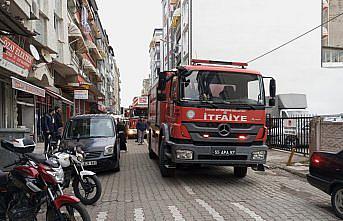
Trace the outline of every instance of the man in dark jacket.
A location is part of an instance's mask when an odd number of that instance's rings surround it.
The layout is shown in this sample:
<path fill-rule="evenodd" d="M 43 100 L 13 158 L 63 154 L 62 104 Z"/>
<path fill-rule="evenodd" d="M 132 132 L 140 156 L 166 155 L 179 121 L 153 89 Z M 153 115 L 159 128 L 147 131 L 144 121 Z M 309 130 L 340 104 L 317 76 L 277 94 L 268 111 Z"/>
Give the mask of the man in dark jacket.
<path fill-rule="evenodd" d="M 145 132 L 147 128 L 147 125 L 143 118 L 141 117 L 138 121 L 136 126 L 138 135 L 138 142 L 139 144 L 143 144 L 144 140 Z"/>
<path fill-rule="evenodd" d="M 54 109 L 49 109 L 49 112 L 45 114 L 45 115 L 42 120 L 42 129 L 44 137 L 44 151 L 47 152 L 51 137 L 53 134 L 55 129 L 54 122 Z"/>
<path fill-rule="evenodd" d="M 63 126 L 63 122 L 61 112 L 62 114 L 62 110 L 61 107 L 57 106 L 55 108 L 54 121 L 55 119 L 55 128 L 54 132 L 56 137 L 56 139 L 60 139 L 62 134 Z"/>

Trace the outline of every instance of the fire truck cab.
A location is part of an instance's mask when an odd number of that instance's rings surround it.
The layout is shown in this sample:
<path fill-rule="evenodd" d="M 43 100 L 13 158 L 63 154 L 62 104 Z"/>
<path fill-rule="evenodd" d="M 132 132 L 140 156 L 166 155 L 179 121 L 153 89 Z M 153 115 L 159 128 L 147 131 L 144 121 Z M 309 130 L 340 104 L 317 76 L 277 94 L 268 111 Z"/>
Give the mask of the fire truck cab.
<path fill-rule="evenodd" d="M 128 129 L 127 133 L 129 138 L 132 138 L 137 136 L 137 132 L 136 125 L 138 121 L 139 118 L 142 117 L 145 119 L 147 119 L 148 113 L 148 97 L 146 96 L 142 96 L 140 97 L 135 97 L 133 100 L 133 102 L 129 109 L 129 118 Z"/>
<path fill-rule="evenodd" d="M 199 60 L 193 60 L 192 65 L 179 67 L 174 71 L 160 72 L 158 82 L 151 87 L 149 102 L 149 129 L 148 140 L 149 157 L 153 159 L 158 158 L 161 175 L 164 177 L 173 176 L 178 164 L 196 164 L 233 166 L 235 177 L 245 177 L 247 173 L 247 168 L 250 167 L 256 170 L 264 170 L 267 154 L 267 145 L 265 144 L 267 136 L 266 119 L 266 102 L 263 77 L 259 72 L 247 69 L 245 63 Z M 270 96 L 269 105 L 275 105 L 276 84 L 274 78 L 269 78 Z"/>

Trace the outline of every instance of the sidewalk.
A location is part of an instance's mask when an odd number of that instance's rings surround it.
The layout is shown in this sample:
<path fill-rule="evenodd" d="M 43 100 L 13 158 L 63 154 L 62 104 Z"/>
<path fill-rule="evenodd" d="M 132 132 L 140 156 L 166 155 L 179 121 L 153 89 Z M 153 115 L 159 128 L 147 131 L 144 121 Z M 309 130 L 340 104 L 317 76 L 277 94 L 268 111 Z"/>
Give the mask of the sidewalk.
<path fill-rule="evenodd" d="M 272 168 L 278 168 L 289 172 L 298 176 L 306 178 L 306 174 L 310 171 L 308 166 L 309 162 L 309 158 L 305 157 L 301 154 L 294 154 L 292 161 L 292 166 L 287 166 L 287 163 L 291 152 L 273 149 L 269 149 L 268 152 L 267 160 L 267 164 L 266 166 L 271 169 Z"/>

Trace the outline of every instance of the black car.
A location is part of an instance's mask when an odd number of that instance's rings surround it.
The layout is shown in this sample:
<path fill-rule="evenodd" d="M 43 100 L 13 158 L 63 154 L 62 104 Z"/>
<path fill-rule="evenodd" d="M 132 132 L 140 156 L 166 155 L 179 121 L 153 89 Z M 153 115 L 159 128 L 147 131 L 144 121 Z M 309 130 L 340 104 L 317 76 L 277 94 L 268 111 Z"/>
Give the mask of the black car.
<path fill-rule="evenodd" d="M 120 145 L 116 131 L 115 119 L 111 115 L 99 114 L 91 114 L 87 115 L 81 115 L 74 117 L 67 122 L 63 135 L 61 146 L 63 148 L 71 148 L 80 145 L 85 153 L 84 167 L 90 170 L 97 171 L 103 171 L 107 170 L 118 171 L 120 170 Z"/>
<path fill-rule="evenodd" d="M 331 203 L 335 213 L 339 217 L 343 219 L 343 151 L 337 153 L 323 152 L 314 152 L 311 157 L 309 174 L 307 175 L 307 179 L 310 184 L 325 192 L 331 196 Z"/>

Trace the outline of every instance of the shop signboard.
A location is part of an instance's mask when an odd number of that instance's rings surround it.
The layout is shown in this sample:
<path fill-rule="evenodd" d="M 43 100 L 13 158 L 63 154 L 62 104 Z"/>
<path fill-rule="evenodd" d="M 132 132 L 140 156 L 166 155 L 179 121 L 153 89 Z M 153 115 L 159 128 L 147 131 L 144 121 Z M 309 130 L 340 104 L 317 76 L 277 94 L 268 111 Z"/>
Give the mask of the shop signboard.
<path fill-rule="evenodd" d="M 13 77 L 11 77 L 12 81 L 12 88 L 18 90 L 28 93 L 36 95 L 41 97 L 45 97 L 45 90 L 36 86 L 33 85 L 26 82 Z"/>
<path fill-rule="evenodd" d="M 4 49 L 3 56 L 0 60 L 0 66 L 19 75 L 23 77 L 27 77 L 32 67 L 34 61 L 34 57 L 32 56 L 22 48 L 8 38 L 8 37 L 5 36 L 0 39 L 3 41 L 4 45 Z"/>
<path fill-rule="evenodd" d="M 74 99 L 81 100 L 88 100 L 88 90 L 74 90 Z"/>

